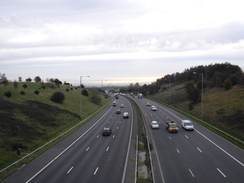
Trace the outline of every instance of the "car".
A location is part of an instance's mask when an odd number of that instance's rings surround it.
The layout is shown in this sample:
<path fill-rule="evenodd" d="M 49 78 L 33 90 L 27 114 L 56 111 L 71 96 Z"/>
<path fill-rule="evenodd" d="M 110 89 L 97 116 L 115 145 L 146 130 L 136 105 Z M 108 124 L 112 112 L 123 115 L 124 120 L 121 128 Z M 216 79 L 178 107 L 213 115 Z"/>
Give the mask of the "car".
<path fill-rule="evenodd" d="M 116 106 L 116 101 L 113 101 L 113 106 Z"/>
<path fill-rule="evenodd" d="M 121 110 L 119 109 L 117 109 L 116 112 L 116 114 L 121 114 Z"/>
<path fill-rule="evenodd" d="M 124 112 L 123 114 L 123 118 L 129 118 L 129 116 L 128 112 Z"/>
<path fill-rule="evenodd" d="M 154 106 L 152 106 L 151 109 L 153 111 L 157 111 L 157 108 Z"/>
<path fill-rule="evenodd" d="M 184 128 L 186 130 L 194 130 L 194 128 L 193 123 L 189 120 L 182 120 L 182 124 L 181 122 L 182 128 Z"/>
<path fill-rule="evenodd" d="M 121 104 L 120 107 L 123 108 L 124 108 L 124 104 Z"/>
<path fill-rule="evenodd" d="M 105 136 L 110 136 L 112 133 L 112 129 L 110 128 L 104 127 L 103 132 L 102 130 L 102 135 Z"/>
<path fill-rule="evenodd" d="M 147 101 L 146 106 L 150 106 L 150 103 L 148 102 Z"/>
<path fill-rule="evenodd" d="M 154 129 L 159 129 L 159 123 L 156 121 L 152 121 L 151 123 L 151 127 Z"/>

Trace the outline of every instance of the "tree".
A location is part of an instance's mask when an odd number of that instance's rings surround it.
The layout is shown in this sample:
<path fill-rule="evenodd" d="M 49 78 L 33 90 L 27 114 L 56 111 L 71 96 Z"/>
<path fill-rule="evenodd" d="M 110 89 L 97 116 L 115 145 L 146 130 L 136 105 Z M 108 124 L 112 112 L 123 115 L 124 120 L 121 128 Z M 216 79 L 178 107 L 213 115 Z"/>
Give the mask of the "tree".
<path fill-rule="evenodd" d="M 41 78 L 38 76 L 37 75 L 34 79 L 35 82 L 41 82 Z"/>
<path fill-rule="evenodd" d="M 0 72 L 0 83 L 4 84 L 5 88 L 8 84 L 8 81 L 6 76 L 4 75 L 6 74 L 1 74 Z"/>
<path fill-rule="evenodd" d="M 94 89 L 95 90 L 91 90 L 90 95 L 90 101 L 97 105 L 99 105 L 101 103 L 101 99 L 99 91 Z"/>
<path fill-rule="evenodd" d="M 23 84 L 23 87 L 24 89 L 28 87 L 27 86 L 26 84 Z"/>
<path fill-rule="evenodd" d="M 17 89 L 18 87 L 18 82 L 16 80 L 12 83 L 14 84 L 14 88 Z"/>
<path fill-rule="evenodd" d="M 18 79 L 19 82 L 22 82 L 22 77 L 19 76 Z"/>
<path fill-rule="evenodd" d="M 223 86 L 226 90 L 230 90 L 232 88 L 232 84 L 230 80 L 228 79 L 227 78 L 224 82 Z"/>
<path fill-rule="evenodd" d="M 31 82 L 32 80 L 30 77 L 26 79 L 26 82 Z"/>

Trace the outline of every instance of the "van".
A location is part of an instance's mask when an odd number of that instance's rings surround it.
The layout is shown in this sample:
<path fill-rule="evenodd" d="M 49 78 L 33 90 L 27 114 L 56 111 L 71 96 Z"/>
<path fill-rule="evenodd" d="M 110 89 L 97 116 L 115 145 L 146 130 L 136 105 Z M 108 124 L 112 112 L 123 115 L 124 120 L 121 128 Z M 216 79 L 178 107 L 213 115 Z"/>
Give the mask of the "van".
<path fill-rule="evenodd" d="M 182 120 L 182 128 L 186 129 L 187 130 L 194 130 L 194 128 L 193 123 L 189 120 Z"/>
<path fill-rule="evenodd" d="M 116 106 L 116 101 L 113 101 L 113 106 Z"/>

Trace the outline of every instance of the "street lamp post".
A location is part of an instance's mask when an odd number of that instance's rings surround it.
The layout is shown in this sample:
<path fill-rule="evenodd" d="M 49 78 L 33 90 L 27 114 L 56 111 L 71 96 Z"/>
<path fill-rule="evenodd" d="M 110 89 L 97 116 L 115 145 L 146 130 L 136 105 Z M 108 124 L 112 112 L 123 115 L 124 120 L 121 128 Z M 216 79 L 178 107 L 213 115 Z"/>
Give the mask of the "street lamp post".
<path fill-rule="evenodd" d="M 82 77 L 91 77 L 89 76 L 80 76 L 80 90 L 81 88 L 80 93 L 80 117 L 82 120 Z"/>

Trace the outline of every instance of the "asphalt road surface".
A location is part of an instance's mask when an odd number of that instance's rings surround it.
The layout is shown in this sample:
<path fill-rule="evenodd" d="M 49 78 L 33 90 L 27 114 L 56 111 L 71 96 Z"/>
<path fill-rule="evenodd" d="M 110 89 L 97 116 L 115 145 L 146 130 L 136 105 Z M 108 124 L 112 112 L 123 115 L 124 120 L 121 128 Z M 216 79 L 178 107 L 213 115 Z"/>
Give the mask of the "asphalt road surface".
<path fill-rule="evenodd" d="M 195 131 L 187 131 L 181 127 L 181 119 L 187 119 L 186 117 L 164 106 L 154 102 L 144 99 L 133 98 L 134 100 L 139 106 L 143 114 L 145 120 L 145 124 L 149 140 L 152 145 L 151 155 L 153 164 L 153 173 L 154 182 L 161 183 L 159 182 L 168 183 L 174 182 L 193 183 L 213 183 L 217 182 L 226 183 L 244 183 L 244 151 L 200 125 L 193 121 L 195 127 Z M 179 127 L 178 133 L 171 133 L 166 130 L 165 123 L 173 121 L 177 123 Z M 159 129 L 152 129 L 150 123 L 155 119 L 160 125 Z M 150 106 L 146 106 L 147 100 L 152 105 L 157 106 L 157 111 L 152 111 Z"/>
<path fill-rule="evenodd" d="M 121 97 L 115 101 L 117 101 L 117 106 L 112 106 L 112 103 L 98 115 L 75 132 L 25 166 L 6 179 L 1 182 L 5 183 L 9 182 L 28 183 L 73 183 L 82 182 L 86 183 L 117 182 L 134 182 L 135 178 L 135 150 L 133 154 L 134 144 L 132 149 L 131 144 L 136 142 L 131 143 L 133 130 L 133 111 L 130 102 L 125 97 Z M 103 127 L 108 127 L 112 129 L 112 134 L 109 136 L 102 136 Z M 129 112 L 129 118 L 125 120 L 122 116 L 124 111 Z M 115 112 L 118 107 L 123 112 L 120 114 L 116 114 Z M 120 108 L 119 104 L 124 104 L 124 108 Z"/>

